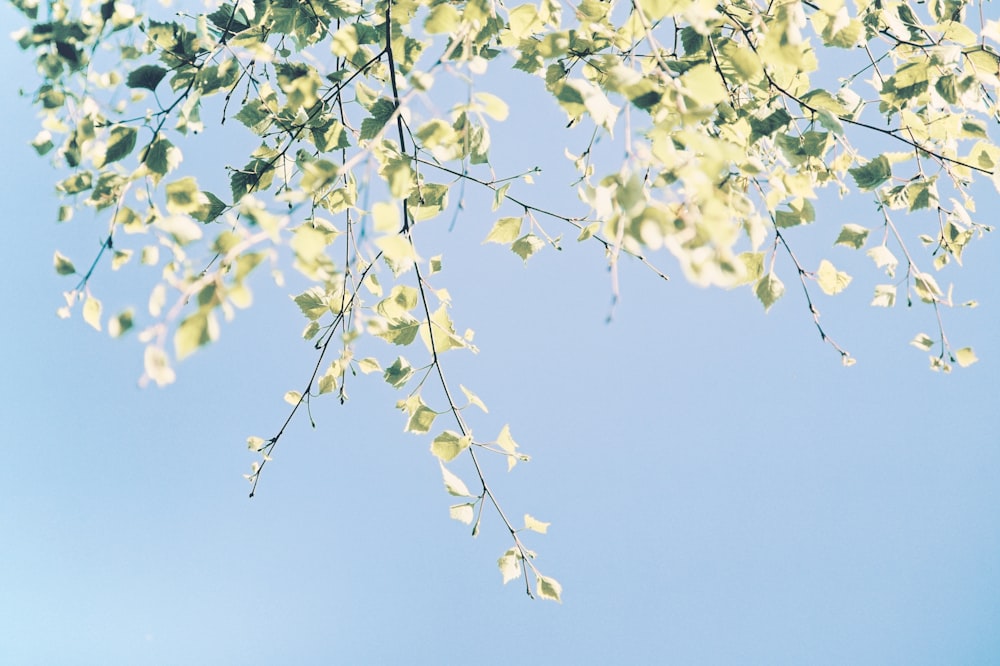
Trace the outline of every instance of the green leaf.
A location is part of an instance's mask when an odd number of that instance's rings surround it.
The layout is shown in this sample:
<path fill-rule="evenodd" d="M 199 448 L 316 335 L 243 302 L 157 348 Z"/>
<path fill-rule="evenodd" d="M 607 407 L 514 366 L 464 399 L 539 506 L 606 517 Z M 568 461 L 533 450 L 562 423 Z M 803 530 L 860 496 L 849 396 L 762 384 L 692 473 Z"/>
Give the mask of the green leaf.
<path fill-rule="evenodd" d="M 555 579 L 539 575 L 537 579 L 537 583 L 536 592 L 540 598 L 553 600 L 561 603 L 561 596 L 562 590 L 561 586 Z"/>
<path fill-rule="evenodd" d="M 59 252 L 56 250 L 53 261 L 56 272 L 61 275 L 68 275 L 76 273 L 75 267 L 71 260 L 70 260 Z"/>
<path fill-rule="evenodd" d="M 293 300 L 299 307 L 303 315 L 311 320 L 315 320 L 327 313 L 329 310 L 326 294 L 319 286 L 315 286 L 294 297 Z"/>
<path fill-rule="evenodd" d="M 854 224 L 845 224 L 842 228 L 834 244 L 838 244 L 857 249 L 863 248 L 870 230 L 860 225 Z"/>
<path fill-rule="evenodd" d="M 496 221 L 483 243 L 496 243 L 505 244 L 512 243 L 519 237 L 522 224 L 522 218 L 518 217 L 503 217 Z"/>
<path fill-rule="evenodd" d="M 294 406 L 300 403 L 302 399 L 302 395 L 301 392 L 292 390 L 294 391 L 288 391 L 284 394 L 283 399 L 287 404 Z"/>
<path fill-rule="evenodd" d="M 834 295 L 843 291 L 850 283 L 852 279 L 850 275 L 835 268 L 832 263 L 824 259 L 821 262 L 816 274 L 817 282 L 823 292 L 829 295 Z"/>
<path fill-rule="evenodd" d="M 137 137 L 137 131 L 133 128 L 121 125 L 116 125 L 111 130 L 107 145 L 104 161 L 105 165 L 121 160 L 130 154 L 133 150 L 135 146 Z"/>
<path fill-rule="evenodd" d="M 545 244 L 542 240 L 533 234 L 529 233 L 516 240 L 511 246 L 511 250 L 526 262 L 534 254 L 543 248 Z"/>
<path fill-rule="evenodd" d="M 793 119 L 789 113 L 783 108 L 779 108 L 765 117 L 761 119 L 751 117 L 749 120 L 752 131 L 750 142 L 755 142 L 761 138 L 771 136 L 779 129 L 789 124 Z"/>
<path fill-rule="evenodd" d="M 174 214 L 189 214 L 199 210 L 207 204 L 203 199 L 196 180 L 194 177 L 189 176 L 167 184 L 165 189 L 167 210 Z"/>
<path fill-rule="evenodd" d="M 369 140 L 377 136 L 395 111 L 395 106 L 392 101 L 386 98 L 381 98 L 370 108 L 371 117 L 365 118 L 362 122 L 359 138 L 362 140 Z M 395 192 L 393 196 L 399 196 Z"/>
<path fill-rule="evenodd" d="M 888 159 L 885 155 L 881 155 L 875 159 L 862 166 L 854 168 L 848 170 L 854 179 L 858 187 L 865 191 L 873 190 L 886 181 L 891 177 L 891 167 Z"/>
<path fill-rule="evenodd" d="M 805 199 L 800 199 L 789 203 L 789 211 L 779 210 L 775 212 L 775 225 L 781 228 L 791 227 L 810 223 L 815 220 L 815 211 L 813 206 L 809 200 Z"/>
<path fill-rule="evenodd" d="M 597 222 L 593 222 L 581 228 L 580 234 L 578 235 L 577 240 L 581 242 L 589 239 L 594 236 L 600 228 L 600 224 Z"/>
<path fill-rule="evenodd" d="M 760 252 L 742 252 L 738 256 L 745 270 L 745 277 L 741 280 L 740 284 L 756 283 L 763 276 L 764 257 L 764 253 Z"/>
<path fill-rule="evenodd" d="M 454 32 L 461 20 L 461 16 L 458 10 L 453 6 L 449 4 L 438 4 L 433 7 L 425 20 L 424 25 L 427 34 L 442 34 Z"/>
<path fill-rule="evenodd" d="M 777 276 L 770 271 L 756 283 L 755 293 L 764 306 L 766 312 L 770 309 L 776 301 L 780 299 L 784 293 L 785 289 L 783 284 Z"/>
<path fill-rule="evenodd" d="M 407 360 L 402 357 L 398 357 L 383 373 L 383 377 L 387 383 L 398 389 L 402 387 L 414 374 L 414 370 Z"/>
<path fill-rule="evenodd" d="M 471 445 L 471 439 L 467 436 L 462 436 L 450 430 L 446 430 L 433 440 L 430 448 L 431 452 L 443 462 L 450 462 Z"/>
<path fill-rule="evenodd" d="M 967 367 L 979 361 L 971 347 L 966 347 L 956 351 L 955 356 L 956 362 L 962 367 Z"/>
<path fill-rule="evenodd" d="M 108 323 L 108 327 L 109 335 L 113 338 L 117 338 L 129 331 L 133 326 L 134 311 L 131 309 L 126 309 L 118 315 L 110 319 Z"/>
<path fill-rule="evenodd" d="M 93 185 L 93 175 L 88 171 L 83 171 L 72 175 L 61 181 L 56 186 L 58 190 L 70 195 L 79 193 L 90 189 Z"/>
<path fill-rule="evenodd" d="M 54 146 L 51 133 L 47 130 L 43 130 L 37 134 L 35 138 L 31 143 L 38 155 L 46 155 Z"/>
<path fill-rule="evenodd" d="M 269 107 L 261 99 L 252 99 L 243 105 L 239 112 L 234 117 L 247 127 L 259 135 L 263 134 L 273 122 L 273 116 Z"/>
<path fill-rule="evenodd" d="M 184 319 L 178 327 L 174 337 L 175 354 L 178 360 L 182 360 L 200 347 L 210 343 L 217 335 L 214 319 L 205 312 L 197 312 Z"/>
<path fill-rule="evenodd" d="M 437 414 L 426 405 L 420 404 L 410 416 L 406 425 L 404 431 L 419 434 L 423 434 L 428 432 L 432 426 Z"/>
<path fill-rule="evenodd" d="M 128 74 L 126 80 L 126 85 L 130 88 L 141 88 L 153 91 L 165 76 L 168 70 L 156 65 L 143 65 Z"/>
<path fill-rule="evenodd" d="M 203 202 L 201 206 L 191 213 L 194 218 L 204 223 L 211 222 L 220 216 L 227 208 L 227 204 L 220 199 L 213 193 L 203 190 L 200 194 L 208 203 Z"/>
<path fill-rule="evenodd" d="M 464 482 L 457 476 L 447 469 L 443 463 L 439 461 L 445 487 L 448 493 L 453 496 L 470 497 L 472 496 Z"/>
<path fill-rule="evenodd" d="M 160 133 L 147 149 L 142 161 L 153 176 L 154 182 L 158 182 L 160 178 L 177 167 L 182 160 L 182 152 Z"/>
<path fill-rule="evenodd" d="M 421 327 L 421 323 L 416 319 L 408 315 L 405 315 L 390 321 L 386 330 L 378 334 L 380 337 L 393 344 L 403 346 L 411 344 L 415 339 L 418 332 Z"/>

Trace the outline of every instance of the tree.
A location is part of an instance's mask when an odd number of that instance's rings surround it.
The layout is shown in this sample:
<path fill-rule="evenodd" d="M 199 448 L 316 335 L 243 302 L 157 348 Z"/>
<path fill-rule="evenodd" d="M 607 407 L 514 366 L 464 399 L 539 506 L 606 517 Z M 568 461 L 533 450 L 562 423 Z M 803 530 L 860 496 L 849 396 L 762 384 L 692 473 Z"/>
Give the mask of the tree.
<path fill-rule="evenodd" d="M 559 248 L 565 231 L 604 248 L 617 300 L 617 271 L 624 254 L 665 278 L 650 254 L 666 248 L 689 280 L 701 285 L 749 287 L 767 310 L 786 293 L 780 274 L 799 282 L 814 327 L 847 366 L 855 360 L 821 325 L 816 294 L 838 295 L 854 278 L 827 259 L 808 265 L 793 248 L 793 231 L 818 219 L 817 202 L 860 192 L 873 200 L 876 224 L 845 224 L 831 243 L 867 253 L 878 275 L 872 306 L 925 303 L 937 333 L 918 333 L 912 344 L 930 353 L 931 368 L 945 372 L 977 362 L 972 347 L 954 347 L 945 333 L 944 311 L 958 301 L 934 276 L 962 262 L 963 251 L 991 228 L 974 219 L 977 176 L 1000 184 L 1000 148 L 989 140 L 988 123 L 998 112 L 1000 25 L 957 0 L 940 0 L 919 8 L 906 3 L 789 2 L 778 4 L 652 0 L 619 3 L 582 0 L 571 12 L 553 0 L 511 6 L 479 0 L 463 2 L 242 1 L 176 17 L 144 16 L 124 2 L 49 5 L 43 16 L 31 0 L 12 0 L 32 24 L 15 35 L 22 48 L 34 50 L 41 82 L 31 95 L 43 112 L 42 128 L 32 144 L 68 173 L 56 186 L 67 202 L 57 216 L 67 222 L 78 205 L 101 211 L 108 227 L 102 247 L 85 270 L 57 251 L 54 268 L 75 281 L 59 314 L 67 318 L 78 305 L 87 324 L 117 337 L 135 327 L 146 351 L 143 383 L 169 384 L 175 376 L 172 364 L 219 337 L 219 320 L 251 305 L 250 276 L 267 263 L 280 284 L 286 262 L 307 285 L 294 298 L 317 356 L 301 387 L 286 393 L 289 415 L 272 436 L 247 438 L 258 459 L 247 476 L 253 493 L 290 420 L 325 393 L 347 400 L 346 383 L 358 373 L 379 375 L 400 392 L 406 432 L 429 436 L 456 519 L 478 531 L 484 509 L 493 507 L 510 533 L 511 546 L 498 560 L 504 583 L 524 575 L 527 593 L 558 600 L 561 586 L 538 570 L 523 533 L 546 531 L 548 524 L 525 513 L 523 523 L 508 517 L 487 481 L 484 456 L 497 455 L 511 468 L 527 460 L 506 426 L 491 439 L 472 432 L 473 413 L 487 408 L 474 392 L 445 378 L 444 351 L 475 351 L 472 333 L 452 321 L 450 295 L 437 274 L 445 264 L 437 248 L 422 245 L 420 229 L 450 217 L 467 219 L 465 187 L 490 193 L 493 222 L 483 242 L 506 245 L 525 262 L 547 247 Z M 535 168 L 491 164 L 490 124 L 506 119 L 509 101 L 487 91 L 490 72 L 507 66 L 544 89 L 567 114 L 567 150 L 585 212 L 556 212 L 531 188 Z M 134 260 L 161 273 L 148 298 L 148 316 L 128 307 L 107 317 L 91 277 L 100 261 L 118 268 Z M 194 170 L 181 151 L 211 139 L 228 121 L 254 140 L 245 152 L 227 145 L 221 160 Z M 446 465 L 462 454 L 470 458 L 479 490 L 473 491 Z M 199 184 L 224 169 L 230 191 L 210 191 Z M 902 215 L 913 216 L 916 233 L 898 223 Z"/>

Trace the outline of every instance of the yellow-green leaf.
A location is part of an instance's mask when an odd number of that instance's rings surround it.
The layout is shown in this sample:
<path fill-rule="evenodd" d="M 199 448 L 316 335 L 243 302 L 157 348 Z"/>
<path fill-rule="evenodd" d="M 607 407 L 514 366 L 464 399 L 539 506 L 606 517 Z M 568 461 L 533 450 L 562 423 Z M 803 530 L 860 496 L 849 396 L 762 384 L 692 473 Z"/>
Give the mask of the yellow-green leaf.
<path fill-rule="evenodd" d="M 494 225 L 486 238 L 483 242 L 488 242 L 504 244 L 511 243 L 517 239 L 520 234 L 522 223 L 522 218 L 518 217 L 502 217 Z"/>
<path fill-rule="evenodd" d="M 561 586 L 555 579 L 539 575 L 537 581 L 536 592 L 540 598 L 553 600 L 561 603 L 561 596 L 562 590 Z"/>
<path fill-rule="evenodd" d="M 543 522 L 538 520 L 529 514 L 524 514 L 524 521 L 525 529 L 531 530 L 543 534 L 547 533 L 547 529 L 552 524 L 549 522 Z"/>
<path fill-rule="evenodd" d="M 83 307 L 83 320 L 97 331 L 101 331 L 101 325 L 100 321 L 102 310 L 102 305 L 100 300 L 88 295 Z"/>
<path fill-rule="evenodd" d="M 956 351 L 955 356 L 956 362 L 962 367 L 967 367 L 979 361 L 971 347 L 966 347 Z"/>
<path fill-rule="evenodd" d="M 821 262 L 816 274 L 817 282 L 823 292 L 829 295 L 834 295 L 843 291 L 850 283 L 852 279 L 850 275 L 835 268 L 832 263 L 824 259 Z"/>
<path fill-rule="evenodd" d="M 56 250 L 53 261 L 56 272 L 61 275 L 68 275 L 76 273 L 75 267 L 71 260 L 60 253 Z"/>
<path fill-rule="evenodd" d="M 447 430 L 433 439 L 430 449 L 432 453 L 442 461 L 447 462 L 451 461 L 471 445 L 471 439 L 467 436 L 462 436 L 450 430 Z"/>
<path fill-rule="evenodd" d="M 440 466 L 445 487 L 448 493 L 454 496 L 467 497 L 472 496 L 464 482 L 460 478 L 445 467 L 443 463 L 439 461 Z"/>

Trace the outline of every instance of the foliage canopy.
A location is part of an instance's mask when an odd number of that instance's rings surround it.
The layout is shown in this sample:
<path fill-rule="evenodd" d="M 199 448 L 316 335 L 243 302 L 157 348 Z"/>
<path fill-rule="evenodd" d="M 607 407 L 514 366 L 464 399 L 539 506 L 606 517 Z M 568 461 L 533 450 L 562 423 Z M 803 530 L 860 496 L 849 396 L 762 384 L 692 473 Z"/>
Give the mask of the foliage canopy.
<path fill-rule="evenodd" d="M 786 293 L 785 280 L 798 281 L 819 334 L 849 366 L 855 359 L 822 328 L 814 297 L 842 293 L 855 279 L 828 259 L 805 266 L 793 250 L 789 229 L 817 221 L 820 196 L 868 196 L 874 204 L 873 225 L 845 224 L 831 244 L 866 253 L 872 262 L 874 306 L 925 303 L 937 332 L 917 334 L 912 344 L 930 353 L 931 368 L 945 371 L 977 361 L 971 347 L 954 348 L 945 334 L 943 311 L 956 302 L 941 277 L 989 227 L 976 219 L 975 180 L 1000 181 L 1000 150 L 988 133 L 1000 110 L 1000 22 L 986 18 L 986 7 L 962 0 L 895 1 L 642 0 L 504 3 L 494 0 L 238 0 L 180 14 L 122 1 L 11 0 L 30 23 L 13 37 L 35 56 L 40 83 L 31 93 L 43 123 L 32 145 L 66 172 L 56 187 L 66 202 L 57 216 L 67 222 L 78 206 L 102 211 L 108 226 L 103 246 L 85 271 L 56 251 L 55 270 L 77 281 L 59 312 L 65 318 L 79 305 L 85 322 L 116 337 L 135 327 L 145 348 L 145 381 L 163 385 L 174 381 L 173 363 L 219 337 L 219 321 L 252 304 L 249 277 L 264 265 L 280 283 L 284 256 L 310 286 L 292 297 L 306 321 L 303 335 L 316 349 L 316 362 L 300 390 L 286 392 L 290 415 L 274 436 L 247 438 L 259 458 L 247 476 L 253 488 L 292 417 L 327 392 L 346 400 L 345 380 L 358 372 L 379 375 L 399 392 L 406 431 L 428 436 L 448 493 L 457 498 L 449 513 L 477 533 L 484 508 L 495 508 L 513 541 L 498 563 L 505 583 L 523 575 L 528 593 L 559 600 L 560 584 L 538 571 L 524 532 L 544 533 L 549 525 L 526 514 L 523 524 L 507 517 L 487 482 L 481 457 L 497 454 L 512 468 L 526 459 L 506 426 L 490 440 L 472 432 L 472 413 L 487 408 L 474 392 L 447 382 L 440 356 L 448 350 L 475 351 L 472 332 L 452 322 L 449 292 L 439 283 L 442 255 L 418 243 L 422 225 L 464 212 L 455 203 L 457 184 L 491 192 L 493 222 L 483 241 L 504 245 L 524 260 L 562 240 L 552 225 L 605 249 L 616 297 L 618 261 L 631 256 L 657 273 L 649 254 L 665 248 L 691 282 L 728 288 L 746 285 L 768 310 Z M 506 120 L 511 102 L 485 90 L 491 71 L 512 68 L 565 111 L 568 150 L 584 215 L 555 212 L 531 187 L 533 168 L 491 164 L 491 124 Z M 160 275 L 141 313 L 130 307 L 107 316 L 91 276 L 102 260 L 117 269 L 135 260 Z M 224 123 L 242 125 L 253 146 L 229 150 L 218 163 L 191 165 L 182 152 Z M 480 488 L 474 491 L 446 465 L 460 456 L 469 456 Z M 198 183 L 224 168 L 228 191 L 210 191 Z M 916 224 L 900 228 L 899 217 L 912 214 Z M 609 161 L 599 142 L 622 155 Z"/>

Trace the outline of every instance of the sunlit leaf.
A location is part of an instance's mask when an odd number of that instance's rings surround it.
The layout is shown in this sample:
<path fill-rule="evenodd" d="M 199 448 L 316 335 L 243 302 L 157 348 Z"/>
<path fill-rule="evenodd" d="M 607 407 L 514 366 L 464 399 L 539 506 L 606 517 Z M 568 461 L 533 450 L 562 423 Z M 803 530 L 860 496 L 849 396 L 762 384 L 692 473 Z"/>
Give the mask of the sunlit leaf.
<path fill-rule="evenodd" d="M 451 518 L 465 524 L 471 524 L 474 519 L 474 509 L 476 505 L 473 503 L 463 503 L 450 506 L 449 509 L 449 514 Z"/>
<path fill-rule="evenodd" d="M 975 363 L 979 360 L 971 347 L 965 347 L 955 351 L 955 358 L 960 367 L 967 367 Z"/>
<path fill-rule="evenodd" d="M 837 270 L 830 261 L 823 259 L 816 273 L 817 282 L 823 292 L 829 295 L 834 295 L 844 290 L 850 283 L 852 279 L 847 273 Z"/>
<path fill-rule="evenodd" d="M 478 396 L 473 393 L 463 385 L 459 385 L 460 390 L 462 391 L 470 405 L 474 405 L 480 408 L 484 413 L 488 413 L 488 410 L 486 406 Z"/>
<path fill-rule="evenodd" d="M 56 272 L 61 275 L 67 275 L 74 274 L 76 271 L 75 267 L 71 260 L 70 260 L 59 252 L 56 250 L 53 261 Z"/>
<path fill-rule="evenodd" d="M 506 551 L 498 560 L 498 566 L 502 575 L 504 585 L 505 584 L 520 577 L 522 568 L 520 554 L 516 549 L 512 548 Z"/>
<path fill-rule="evenodd" d="M 484 242 L 499 243 L 503 244 L 512 243 L 518 238 L 522 224 L 522 218 L 518 217 L 503 217 L 496 222 L 487 236 Z"/>
<path fill-rule="evenodd" d="M 755 292 L 758 298 L 765 307 L 765 311 L 769 310 L 774 303 L 781 298 L 785 290 L 784 285 L 777 276 L 769 272 L 756 283 Z"/>
<path fill-rule="evenodd" d="M 874 189 L 888 180 L 891 176 L 891 167 L 889 161 L 884 155 L 880 155 L 875 159 L 862 166 L 849 169 L 849 171 L 859 188 L 865 191 L 869 191 Z"/>
<path fill-rule="evenodd" d="M 470 497 L 472 496 L 464 482 L 439 461 L 446 490 L 453 496 Z"/>
<path fill-rule="evenodd" d="M 83 307 L 83 317 L 84 321 L 96 330 L 101 331 L 101 321 L 102 305 L 101 301 L 92 296 L 88 296 Z"/>
<path fill-rule="evenodd" d="M 863 247 L 869 234 L 869 230 L 861 225 L 853 224 L 845 224 L 842 228 L 834 244 L 844 245 L 855 249 L 859 249 Z"/>
<path fill-rule="evenodd" d="M 524 514 L 524 523 L 525 529 L 531 530 L 543 534 L 547 533 L 547 529 L 552 524 L 549 522 L 543 522 L 538 520 L 529 514 Z"/>
<path fill-rule="evenodd" d="M 431 448 L 431 452 L 443 462 L 449 462 L 459 455 L 463 451 L 471 445 L 471 441 L 469 437 L 460 435 L 450 430 L 446 430 L 432 440 Z"/>
<path fill-rule="evenodd" d="M 533 234 L 527 234 L 516 240 L 511 246 L 511 250 L 526 262 L 533 255 L 543 248 L 545 244 L 543 240 Z"/>
<path fill-rule="evenodd" d="M 552 578 L 538 575 L 536 591 L 539 597 L 543 599 L 548 599 L 561 602 L 562 587 L 556 580 Z"/>

